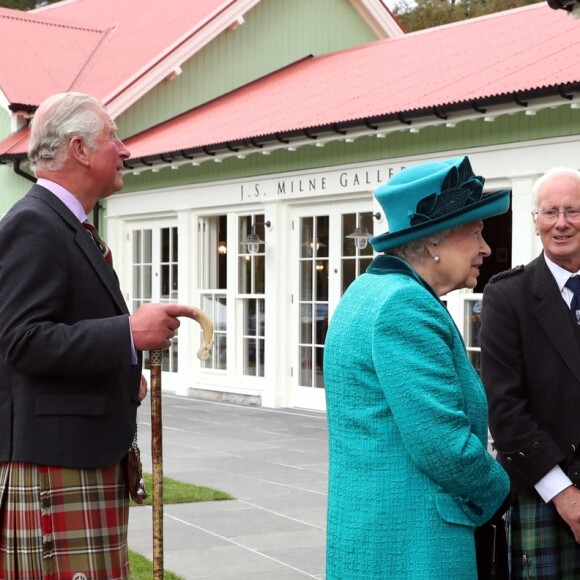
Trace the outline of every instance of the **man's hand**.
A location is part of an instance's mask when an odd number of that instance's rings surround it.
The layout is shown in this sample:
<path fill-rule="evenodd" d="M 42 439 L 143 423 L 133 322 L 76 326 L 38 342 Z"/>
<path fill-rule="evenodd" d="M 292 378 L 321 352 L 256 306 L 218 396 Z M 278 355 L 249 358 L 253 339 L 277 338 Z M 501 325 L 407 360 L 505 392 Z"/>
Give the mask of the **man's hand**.
<path fill-rule="evenodd" d="M 146 396 L 148 391 L 148 384 L 146 379 L 142 374 L 141 376 L 140 387 L 138 396 L 139 398 L 139 402 L 142 402 Z"/>
<path fill-rule="evenodd" d="M 559 514 L 562 518 L 569 526 L 574 536 L 577 543 L 580 543 L 580 490 L 573 486 L 566 488 L 556 495 L 552 500 Z"/>
<path fill-rule="evenodd" d="M 166 304 L 148 303 L 141 306 L 130 318 L 131 329 L 135 348 L 142 351 L 168 348 L 171 344 L 171 339 L 175 336 L 175 332 L 180 325 L 179 316 L 194 318 L 197 313 L 192 307 L 176 304 Z"/>

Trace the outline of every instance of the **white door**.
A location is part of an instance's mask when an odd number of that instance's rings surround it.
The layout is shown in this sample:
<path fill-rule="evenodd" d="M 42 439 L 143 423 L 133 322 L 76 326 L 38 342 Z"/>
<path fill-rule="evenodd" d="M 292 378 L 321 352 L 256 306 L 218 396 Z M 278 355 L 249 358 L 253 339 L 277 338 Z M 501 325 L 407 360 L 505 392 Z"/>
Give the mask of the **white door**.
<path fill-rule="evenodd" d="M 128 301 L 130 311 L 134 312 L 141 305 L 148 302 L 171 303 L 178 303 L 178 234 L 177 221 L 173 219 L 161 219 L 152 221 L 131 222 L 127 227 L 129 258 L 128 262 L 131 266 Z M 179 368 L 178 351 L 178 342 L 179 338 L 177 333 L 170 348 L 164 350 L 162 389 L 175 390 Z M 149 370 L 149 352 L 144 352 L 144 369 Z"/>
<path fill-rule="evenodd" d="M 370 244 L 363 248 L 356 247 L 355 240 L 347 237 L 358 226 L 365 228 L 372 234 L 373 220 L 370 200 L 366 202 L 335 204 L 324 206 L 297 208 L 293 214 L 292 226 L 296 260 L 292 304 L 293 333 L 295 337 L 292 370 L 293 406 L 325 411 L 324 381 L 323 374 L 324 342 L 332 313 L 345 290 L 356 277 L 365 271 L 372 260 L 373 252 Z"/>

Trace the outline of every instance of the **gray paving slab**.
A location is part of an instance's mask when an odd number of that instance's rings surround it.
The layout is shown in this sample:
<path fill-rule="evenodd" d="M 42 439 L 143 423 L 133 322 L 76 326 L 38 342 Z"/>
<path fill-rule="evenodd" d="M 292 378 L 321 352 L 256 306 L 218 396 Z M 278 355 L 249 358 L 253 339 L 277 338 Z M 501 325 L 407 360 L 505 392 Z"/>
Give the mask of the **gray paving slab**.
<path fill-rule="evenodd" d="M 324 580 L 327 474 L 328 470 L 326 416 L 322 413 L 292 409 L 266 409 L 166 395 L 163 399 L 163 475 L 185 482 L 217 488 L 233 495 L 236 500 L 164 506 L 164 563 L 166 568 L 189 580 L 297 580 L 308 578 Z M 130 548 L 152 559 L 152 511 L 150 507 L 131 507 L 129 531 Z M 139 442 L 145 471 L 151 471 L 150 439 L 150 409 L 147 399 L 139 410 Z"/>

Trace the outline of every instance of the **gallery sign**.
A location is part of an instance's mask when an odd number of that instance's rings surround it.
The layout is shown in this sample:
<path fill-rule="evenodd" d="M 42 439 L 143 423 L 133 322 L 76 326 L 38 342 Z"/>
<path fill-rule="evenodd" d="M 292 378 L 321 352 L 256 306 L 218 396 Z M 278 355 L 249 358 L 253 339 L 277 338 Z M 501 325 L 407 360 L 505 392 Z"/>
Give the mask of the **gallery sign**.
<path fill-rule="evenodd" d="M 382 167 L 378 166 L 370 168 L 360 168 L 298 175 L 294 177 L 274 178 L 268 178 L 258 181 L 246 182 L 240 185 L 240 201 L 245 202 L 269 201 L 320 195 L 325 194 L 349 193 L 364 190 L 371 191 L 388 180 L 398 171 L 405 168 L 405 166 L 394 166 Z"/>

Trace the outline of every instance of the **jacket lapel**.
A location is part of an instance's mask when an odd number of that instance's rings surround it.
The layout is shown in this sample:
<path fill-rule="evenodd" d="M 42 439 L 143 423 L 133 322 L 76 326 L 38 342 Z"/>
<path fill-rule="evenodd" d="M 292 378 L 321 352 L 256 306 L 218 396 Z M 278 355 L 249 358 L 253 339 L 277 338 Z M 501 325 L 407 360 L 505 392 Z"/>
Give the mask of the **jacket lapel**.
<path fill-rule="evenodd" d="M 115 273 L 105 260 L 94 241 L 84 227 L 68 208 L 54 194 L 42 187 L 36 185 L 29 191 L 28 195 L 38 198 L 47 204 L 74 232 L 74 236 L 75 242 L 81 251 L 92 266 L 115 301 L 121 312 L 128 313 L 127 306 L 120 289 L 118 279 Z"/>
<path fill-rule="evenodd" d="M 532 292 L 537 300 L 534 312 L 540 325 L 564 361 L 580 383 L 580 348 L 571 324 L 561 324 L 563 318 L 569 318 L 566 305 L 562 298 L 554 278 L 546 264 L 542 255 L 533 262 Z"/>

